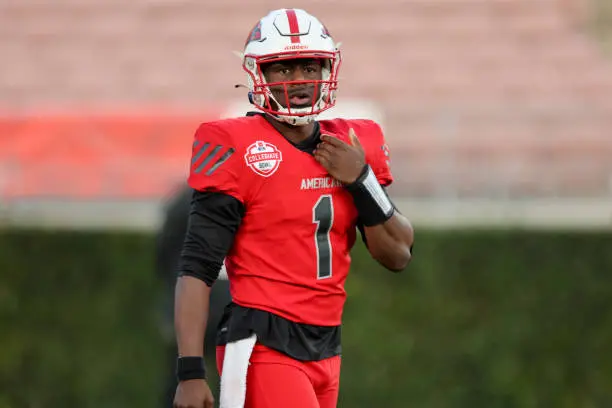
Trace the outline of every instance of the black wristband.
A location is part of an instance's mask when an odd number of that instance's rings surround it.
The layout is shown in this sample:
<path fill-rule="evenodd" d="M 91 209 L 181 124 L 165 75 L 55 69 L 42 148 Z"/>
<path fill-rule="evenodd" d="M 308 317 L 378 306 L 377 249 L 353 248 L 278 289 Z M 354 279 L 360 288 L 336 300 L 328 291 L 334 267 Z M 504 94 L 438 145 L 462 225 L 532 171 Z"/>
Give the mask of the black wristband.
<path fill-rule="evenodd" d="M 352 194 L 353 200 L 358 212 L 360 221 L 366 226 L 372 226 L 382 224 L 393 216 L 395 209 L 393 205 L 378 181 L 370 166 L 366 164 L 362 172 L 356 181 L 345 186 L 347 190 Z"/>
<path fill-rule="evenodd" d="M 205 362 L 203 357 L 197 356 L 191 357 L 177 357 L 176 375 L 178 382 L 183 381 L 195 379 L 206 379 L 206 375 Z"/>

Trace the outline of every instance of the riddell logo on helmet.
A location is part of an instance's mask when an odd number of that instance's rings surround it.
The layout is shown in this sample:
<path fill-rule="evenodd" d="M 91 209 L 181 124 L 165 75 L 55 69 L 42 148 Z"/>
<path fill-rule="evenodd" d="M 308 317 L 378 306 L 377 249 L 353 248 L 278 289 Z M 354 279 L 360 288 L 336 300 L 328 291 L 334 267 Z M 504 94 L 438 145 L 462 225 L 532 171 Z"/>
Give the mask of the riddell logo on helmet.
<path fill-rule="evenodd" d="M 273 145 L 269 143 L 261 141 L 257 141 L 249 146 L 244 157 L 246 164 L 257 174 L 264 177 L 268 177 L 275 173 L 279 167 L 282 160 L 282 153 Z"/>
<path fill-rule="evenodd" d="M 289 45 L 284 47 L 284 50 L 288 51 L 295 50 L 301 50 L 308 49 L 309 47 L 308 45 L 302 44 L 296 44 L 294 45 Z"/>

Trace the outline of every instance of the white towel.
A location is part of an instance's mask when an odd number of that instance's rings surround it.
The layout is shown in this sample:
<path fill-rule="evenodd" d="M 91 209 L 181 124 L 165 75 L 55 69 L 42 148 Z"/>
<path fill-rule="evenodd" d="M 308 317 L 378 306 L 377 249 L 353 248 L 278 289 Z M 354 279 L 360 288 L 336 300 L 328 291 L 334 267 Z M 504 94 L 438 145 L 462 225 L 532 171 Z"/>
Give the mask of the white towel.
<path fill-rule="evenodd" d="M 244 408 L 246 396 L 247 374 L 250 359 L 256 340 L 256 335 L 254 334 L 249 337 L 226 345 L 222 370 L 220 390 L 220 408 Z"/>

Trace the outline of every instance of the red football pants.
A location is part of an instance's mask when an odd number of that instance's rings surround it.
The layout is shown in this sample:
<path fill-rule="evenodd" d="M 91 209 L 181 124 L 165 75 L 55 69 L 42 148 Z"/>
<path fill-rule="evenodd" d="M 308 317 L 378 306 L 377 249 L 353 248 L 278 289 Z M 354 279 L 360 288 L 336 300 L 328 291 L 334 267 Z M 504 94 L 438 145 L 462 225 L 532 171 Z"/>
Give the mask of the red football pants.
<path fill-rule="evenodd" d="M 247 374 L 246 401 L 244 408 L 336 408 L 338 396 L 341 359 L 339 355 L 320 361 L 304 362 L 293 359 L 286 355 L 256 343 L 251 356 Z M 216 349 L 217 367 L 220 376 L 222 371 L 225 347 L 221 346 Z"/>

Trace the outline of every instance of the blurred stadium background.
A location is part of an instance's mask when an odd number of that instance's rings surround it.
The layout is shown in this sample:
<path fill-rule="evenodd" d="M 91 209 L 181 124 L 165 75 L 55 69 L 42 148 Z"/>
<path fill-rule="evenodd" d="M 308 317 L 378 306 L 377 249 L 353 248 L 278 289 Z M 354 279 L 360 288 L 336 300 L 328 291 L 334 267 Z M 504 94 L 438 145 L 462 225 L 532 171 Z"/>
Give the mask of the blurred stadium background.
<path fill-rule="evenodd" d="M 393 196 L 414 201 L 404 205 L 416 222 L 508 221 L 526 216 L 532 222 L 610 225 L 612 216 L 608 203 L 612 192 L 612 60 L 594 34 L 605 29 L 606 2 L 590 3 L 586 0 L 388 1 L 381 3 L 334 1 L 303 2 L 329 25 L 344 51 L 339 109 L 344 102 L 362 105 L 358 115 L 382 118 L 393 156 L 392 166 L 397 178 Z M 245 35 L 259 16 L 282 3 L 271 1 L 226 2 L 196 1 L 62 1 L 4 0 L 1 4 L 1 47 L 5 62 L 0 68 L 1 119 L 0 190 L 4 223 L 102 225 L 155 227 L 158 202 L 184 177 L 193 129 L 198 122 L 247 106 L 245 92 L 232 86 L 245 80 L 238 60 L 231 52 L 242 48 Z M 341 113 L 355 117 L 350 108 Z"/>
<path fill-rule="evenodd" d="M 277 7 L 301 7 L 323 19 L 344 52 L 338 107 L 327 114 L 380 119 L 388 138 L 396 181 L 391 193 L 418 229 L 417 260 L 407 279 L 380 275 L 380 282 L 371 284 L 371 272 L 379 268 L 356 252 L 356 276 L 348 289 L 355 300 L 347 305 L 347 358 L 341 407 L 612 407 L 612 9 L 611 0 L 315 0 L 284 3 L 273 0 L 0 0 L 0 354 L 0 408 L 77 407 L 152 407 L 166 367 L 155 359 L 160 342 L 153 309 L 162 286 L 152 272 L 152 234 L 162 224 L 162 206 L 185 179 L 193 132 L 200 121 L 242 113 L 247 108 L 244 90 L 233 87 L 245 79 L 233 50 L 240 50 L 249 30 L 260 16 Z M 375 346 L 373 333 L 386 344 Z"/>

